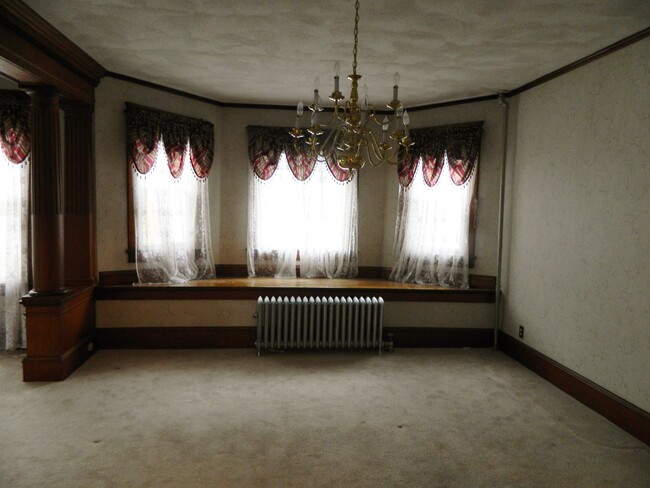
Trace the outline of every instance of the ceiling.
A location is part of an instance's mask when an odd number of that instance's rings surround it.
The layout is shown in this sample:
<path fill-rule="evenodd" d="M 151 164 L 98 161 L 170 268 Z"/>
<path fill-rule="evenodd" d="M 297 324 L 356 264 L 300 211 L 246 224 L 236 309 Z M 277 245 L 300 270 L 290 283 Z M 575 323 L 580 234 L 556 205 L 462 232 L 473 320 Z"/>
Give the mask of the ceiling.
<path fill-rule="evenodd" d="M 315 76 L 321 79 L 321 94 L 329 94 L 333 88 L 333 65 L 338 60 L 341 65 L 341 89 L 347 97 L 349 89 L 344 76 L 351 73 L 354 19 L 353 0 L 228 0 L 24 0 L 29 6 L 110 71 L 223 102 L 294 105 L 299 99 L 310 100 Z M 498 91 L 514 89 L 650 26 L 650 3 L 646 0 L 612 0 L 590 1 L 568 0 L 373 0 L 363 0 L 360 7 L 358 73 L 364 76 L 359 85 L 368 84 L 370 101 L 378 106 L 391 98 L 394 71 L 401 72 L 400 98 L 407 107 L 493 94 Z"/>

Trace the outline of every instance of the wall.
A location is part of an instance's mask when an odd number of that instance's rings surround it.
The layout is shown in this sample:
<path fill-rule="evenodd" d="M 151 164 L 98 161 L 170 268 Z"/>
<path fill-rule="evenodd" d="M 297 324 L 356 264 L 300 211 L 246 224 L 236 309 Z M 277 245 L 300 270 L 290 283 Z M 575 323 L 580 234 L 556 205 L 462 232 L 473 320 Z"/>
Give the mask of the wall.
<path fill-rule="evenodd" d="M 219 264 L 246 264 L 246 227 L 247 223 L 248 161 L 246 126 L 251 125 L 290 126 L 295 122 L 293 110 L 226 108 L 191 100 L 154 89 L 110 78 L 104 78 L 97 90 L 96 121 L 98 271 L 105 271 L 132 268 L 126 258 L 126 172 L 124 102 L 129 101 L 215 122 L 216 152 L 214 166 L 210 176 L 211 227 L 215 262 Z M 411 117 L 413 128 L 481 120 L 485 121 L 479 176 L 479 203 L 476 242 L 477 263 L 471 273 L 491 275 L 495 273 L 497 207 L 498 203 L 498 174 L 501 157 L 500 141 L 501 113 L 496 101 L 412 112 Z M 364 168 L 359 176 L 359 265 L 364 266 L 391 266 L 398 186 L 395 166 L 384 166 L 377 168 Z M 156 304 L 145 304 L 135 313 L 130 312 L 132 305 L 127 302 L 98 302 L 97 318 L 98 327 L 202 325 L 251 325 L 254 302 L 204 303 L 200 308 L 189 302 L 176 302 L 165 305 L 166 313 L 162 314 Z M 386 307 L 386 326 L 473 327 L 492 327 L 493 304 L 458 304 L 397 302 Z"/>
<path fill-rule="evenodd" d="M 516 337 L 518 324 L 525 326 L 525 342 L 535 349 L 645 410 L 650 412 L 650 260 L 647 253 L 650 240 L 650 92 L 650 38 L 642 41 L 521 94 L 518 100 L 512 195 L 508 274 L 504 331 Z"/>

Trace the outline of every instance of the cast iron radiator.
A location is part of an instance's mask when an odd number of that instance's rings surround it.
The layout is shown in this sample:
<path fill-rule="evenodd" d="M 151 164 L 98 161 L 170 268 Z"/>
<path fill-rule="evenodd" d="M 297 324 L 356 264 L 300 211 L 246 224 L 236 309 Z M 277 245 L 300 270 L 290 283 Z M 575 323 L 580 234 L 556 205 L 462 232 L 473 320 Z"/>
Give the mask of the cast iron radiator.
<path fill-rule="evenodd" d="M 319 297 L 291 298 L 259 297 L 256 304 L 257 332 L 256 348 L 259 356 L 262 349 L 270 350 L 303 349 L 377 349 L 380 355 L 382 348 L 382 337 L 384 300 L 380 298 L 343 298 Z"/>

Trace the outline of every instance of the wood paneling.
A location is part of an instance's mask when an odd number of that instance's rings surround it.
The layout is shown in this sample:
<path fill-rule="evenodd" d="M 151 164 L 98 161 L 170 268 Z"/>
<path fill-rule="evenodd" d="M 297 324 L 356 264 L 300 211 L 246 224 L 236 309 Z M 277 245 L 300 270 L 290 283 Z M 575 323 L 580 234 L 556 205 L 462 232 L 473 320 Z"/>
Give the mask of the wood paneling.
<path fill-rule="evenodd" d="M 650 414 L 569 369 L 511 336 L 501 331 L 499 335 L 499 344 L 502 351 L 587 406 L 650 446 Z"/>
<path fill-rule="evenodd" d="M 69 286 L 95 283 L 95 248 L 94 197 L 95 191 L 94 176 L 93 129 L 93 105 L 67 102 L 63 104 L 65 113 L 65 217 L 65 283 Z"/>
<path fill-rule="evenodd" d="M 23 373 L 24 381 L 59 381 L 64 379 L 90 356 L 93 351 L 92 339 L 94 331 L 94 319 L 95 315 L 93 295 L 93 286 L 75 289 L 63 295 L 49 296 L 25 296 L 22 300 L 26 313 L 27 343 L 27 355 L 23 362 Z"/>

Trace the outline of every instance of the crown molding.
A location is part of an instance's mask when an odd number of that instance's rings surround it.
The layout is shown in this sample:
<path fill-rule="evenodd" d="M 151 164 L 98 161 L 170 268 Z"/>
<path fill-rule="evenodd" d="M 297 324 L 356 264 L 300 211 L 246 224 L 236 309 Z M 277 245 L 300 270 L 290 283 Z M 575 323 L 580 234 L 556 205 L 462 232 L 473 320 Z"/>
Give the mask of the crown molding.
<path fill-rule="evenodd" d="M 84 51 L 71 41 L 28 6 L 20 0 L 3 0 L 0 4 L 0 23 L 11 30 L 17 35 L 23 38 L 91 84 L 96 87 L 100 80 L 105 74 L 105 69 Z"/>

